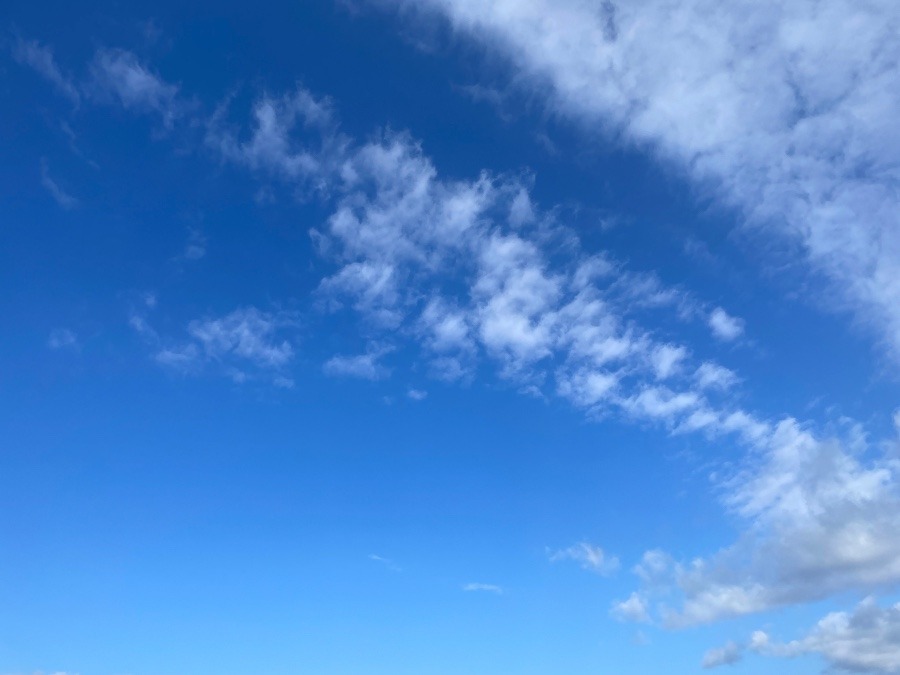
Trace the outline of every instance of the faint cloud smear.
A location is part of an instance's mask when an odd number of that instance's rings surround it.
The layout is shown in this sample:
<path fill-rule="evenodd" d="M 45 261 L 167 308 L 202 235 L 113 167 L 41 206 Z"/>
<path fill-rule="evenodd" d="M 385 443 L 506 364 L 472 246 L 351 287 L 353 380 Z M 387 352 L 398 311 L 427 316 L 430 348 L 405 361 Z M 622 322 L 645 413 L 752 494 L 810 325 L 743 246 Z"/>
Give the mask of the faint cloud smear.
<path fill-rule="evenodd" d="M 188 239 L 183 254 L 184 259 L 189 260 L 198 260 L 202 258 L 206 255 L 206 248 L 207 240 L 201 231 L 192 228 L 189 230 Z"/>
<path fill-rule="evenodd" d="M 380 556 L 376 554 L 368 554 L 368 559 L 383 565 L 384 567 L 393 572 L 400 572 L 403 570 L 391 560 L 387 558 Z"/>
<path fill-rule="evenodd" d="M 28 41 L 18 38 L 13 45 L 13 55 L 16 61 L 31 68 L 50 82 L 62 94 L 71 100 L 73 104 L 78 105 L 81 99 L 81 95 L 78 89 L 71 79 L 63 74 L 56 62 L 51 49 L 35 41 Z"/>
<path fill-rule="evenodd" d="M 484 592 L 496 594 L 503 594 L 503 589 L 497 585 L 481 583 L 467 583 L 462 586 L 462 590 L 466 592 Z"/>
<path fill-rule="evenodd" d="M 549 553 L 549 561 L 555 562 L 568 560 L 578 562 L 582 569 L 588 570 L 604 576 L 615 572 L 619 566 L 619 560 L 614 557 L 607 557 L 605 553 L 601 548 L 585 542 L 580 542 L 568 548 Z"/>
<path fill-rule="evenodd" d="M 62 208 L 68 210 L 75 208 L 79 203 L 77 199 L 64 191 L 50 175 L 46 160 L 41 160 L 41 184 L 45 189 L 57 203 Z"/>
<path fill-rule="evenodd" d="M 72 349 L 76 349 L 79 347 L 77 336 L 72 330 L 65 328 L 59 328 L 51 331 L 47 344 L 49 348 L 53 350 Z"/>
<path fill-rule="evenodd" d="M 183 111 L 184 105 L 178 100 L 178 87 L 167 82 L 142 63 L 136 55 L 129 51 L 118 49 L 100 49 L 96 53 L 89 69 L 90 79 L 87 88 L 94 99 L 106 103 L 117 103 L 127 110 L 145 113 L 150 112 L 159 114 L 164 126 L 170 128 Z"/>
<path fill-rule="evenodd" d="M 331 358 L 324 364 L 323 369 L 326 374 L 334 376 L 341 376 L 372 380 L 382 379 L 388 375 L 390 371 L 386 367 L 379 363 L 379 359 L 392 351 L 391 347 L 381 347 L 373 346 L 366 353 L 350 356 L 335 356 Z"/>
<path fill-rule="evenodd" d="M 253 307 L 243 307 L 221 317 L 208 317 L 191 321 L 187 326 L 188 340 L 176 341 L 161 337 L 142 313 L 134 312 L 129 318 L 130 326 L 153 348 L 155 361 L 170 370 L 184 374 L 197 374 L 206 369 L 214 369 L 240 384 L 254 379 L 264 379 L 281 388 L 292 388 L 295 382 L 285 373 L 294 357 L 294 348 L 286 334 L 297 327 L 297 317 L 291 312 L 266 312 Z"/>

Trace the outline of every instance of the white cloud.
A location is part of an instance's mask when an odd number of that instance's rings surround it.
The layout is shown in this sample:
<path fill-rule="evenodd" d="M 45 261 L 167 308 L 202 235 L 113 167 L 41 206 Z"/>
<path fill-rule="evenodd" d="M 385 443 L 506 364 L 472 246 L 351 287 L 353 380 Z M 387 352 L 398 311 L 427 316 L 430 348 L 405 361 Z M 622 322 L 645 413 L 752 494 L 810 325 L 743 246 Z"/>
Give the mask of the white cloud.
<path fill-rule="evenodd" d="M 708 321 L 710 327 L 715 337 L 724 341 L 732 341 L 741 336 L 744 331 L 744 322 L 740 319 L 730 315 L 720 307 L 715 309 L 710 313 Z"/>
<path fill-rule="evenodd" d="M 503 589 L 497 585 L 481 583 L 467 583 L 462 586 L 462 590 L 468 592 L 485 592 L 497 594 L 503 594 Z"/>
<path fill-rule="evenodd" d="M 900 159 L 900 89 L 893 85 L 900 77 L 900 5 L 892 0 L 874 0 L 870 2 L 800 0 L 790 2 L 743 0 L 724 4 L 711 0 L 648 0 L 637 3 L 603 3 L 578 0 L 433 0 L 423 3 L 395 0 L 394 4 L 417 10 L 429 5 L 447 16 L 456 30 L 479 41 L 506 58 L 514 70 L 513 82 L 545 94 L 550 110 L 580 123 L 589 135 L 603 135 L 652 152 L 662 162 L 687 174 L 701 190 L 717 195 L 723 205 L 740 209 L 747 224 L 778 237 L 769 241 L 804 258 L 811 269 L 823 273 L 833 286 L 813 297 L 828 309 L 848 309 L 874 327 L 890 348 L 900 349 L 900 229 L 897 218 L 897 166 Z"/>
<path fill-rule="evenodd" d="M 253 127 L 248 138 L 243 139 L 226 124 L 227 106 L 221 106 L 208 123 L 206 143 L 226 160 L 291 181 L 310 181 L 317 187 L 323 185 L 340 166 L 343 140 L 333 132 L 331 105 L 327 100 L 317 98 L 304 88 L 299 87 L 292 93 L 276 98 L 264 96 L 255 103 L 253 109 Z M 318 139 L 316 148 L 309 147 L 314 139 Z"/>
<path fill-rule="evenodd" d="M 702 660 L 702 668 L 712 668 L 724 665 L 730 665 L 739 662 L 743 656 L 741 647 L 733 641 L 730 641 L 721 647 L 712 649 L 706 652 Z"/>
<path fill-rule="evenodd" d="M 170 127 L 183 111 L 183 105 L 178 98 L 178 87 L 167 82 L 140 61 L 136 55 L 128 51 L 119 49 L 98 49 L 90 66 L 90 80 L 86 87 L 91 96 L 101 102 L 117 103 L 127 110 L 145 113 L 150 112 L 158 114 L 166 127 Z"/>
<path fill-rule="evenodd" d="M 639 593 L 633 592 L 626 600 L 613 603 L 610 613 L 612 617 L 620 621 L 639 622 L 649 622 L 650 618 L 646 601 Z"/>
<path fill-rule="evenodd" d="M 129 317 L 129 325 L 155 350 L 154 358 L 160 365 L 184 374 L 198 373 L 210 367 L 229 377 L 236 383 L 242 383 L 260 376 L 280 388 L 293 388 L 293 380 L 284 373 L 294 358 L 294 347 L 284 333 L 296 327 L 296 317 L 290 312 L 266 312 L 253 307 L 242 307 L 220 317 L 208 317 L 191 321 L 187 327 L 188 340 L 176 341 L 161 337 L 142 314 L 134 313 Z"/>
<path fill-rule="evenodd" d="M 342 376 L 373 380 L 381 379 L 389 374 L 389 370 L 378 362 L 382 357 L 391 352 L 392 348 L 387 347 L 371 346 L 369 350 L 362 354 L 347 356 L 337 355 L 331 358 L 324 364 L 323 369 L 326 374 L 334 376 Z"/>
<path fill-rule="evenodd" d="M 274 337 L 277 329 L 293 322 L 285 316 L 269 314 L 252 307 L 238 309 L 221 318 L 210 318 L 192 321 L 188 327 L 188 332 L 202 348 L 208 358 L 219 361 L 230 356 L 235 356 L 265 368 L 278 368 L 287 364 L 294 356 L 293 348 L 286 339 L 280 340 Z"/>
<path fill-rule="evenodd" d="M 759 632 L 754 634 L 750 648 L 764 655 L 778 657 L 792 657 L 808 654 L 819 654 L 834 668 L 852 672 L 883 673 L 900 673 L 900 603 L 888 608 L 879 607 L 873 598 L 867 598 L 856 607 L 853 612 L 834 612 L 825 616 L 805 638 L 784 644 L 773 643 L 765 633 Z"/>
<path fill-rule="evenodd" d="M 100 103 L 115 104 L 134 112 L 159 114 L 164 126 L 168 128 L 189 109 L 190 105 L 179 97 L 179 87 L 168 82 L 141 61 L 136 54 L 126 50 L 101 48 L 96 51 L 89 65 L 87 78 L 78 82 L 63 74 L 55 60 L 51 49 L 36 42 L 18 39 L 13 48 L 13 55 L 18 62 L 30 66 L 76 104 L 84 100 Z"/>
<path fill-rule="evenodd" d="M 494 365 L 499 376 L 535 393 L 549 385 L 557 394 L 597 415 L 616 410 L 632 418 L 657 422 L 681 431 L 750 435 L 756 422 L 742 420 L 740 411 L 715 410 L 706 400 L 703 390 L 726 387 L 729 371 L 693 364 L 689 350 L 671 339 L 659 340 L 637 321 L 636 311 L 669 311 L 681 322 L 707 318 L 701 304 L 677 288 L 666 287 L 653 274 L 630 272 L 605 252 L 583 252 L 575 232 L 535 205 L 521 179 L 483 173 L 471 180 L 444 180 L 418 143 L 405 134 L 389 133 L 359 145 L 339 133 L 330 107 L 303 90 L 294 94 L 260 99 L 250 134 L 251 140 L 271 132 L 274 140 L 236 144 L 241 132 L 232 128 L 221 151 L 266 175 L 275 171 L 302 185 L 315 177 L 283 168 L 290 157 L 311 153 L 309 168 L 322 180 L 321 193 L 333 196 L 334 209 L 323 227 L 310 231 L 315 245 L 336 269 L 321 281 L 317 293 L 321 307 L 333 312 L 351 307 L 365 323 L 369 339 L 399 343 L 411 340 L 421 352 L 434 376 L 449 380 L 470 378 L 484 361 Z M 362 355 L 337 355 L 325 364 L 326 372 L 374 379 L 388 375 L 371 349 Z M 260 109 L 271 109 L 273 118 L 268 126 L 260 121 Z M 339 145 L 322 144 L 326 137 L 342 138 Z M 740 322 L 723 313 L 729 330 Z M 264 154 L 250 148 L 275 148 Z"/>
<path fill-rule="evenodd" d="M 421 401 L 425 399 L 428 395 L 427 391 L 412 388 L 407 391 L 407 397 L 415 401 Z"/>
<path fill-rule="evenodd" d="M 732 370 L 711 362 L 703 362 L 696 370 L 694 376 L 697 386 L 703 389 L 710 389 L 727 390 L 734 386 L 740 380 Z"/>
<path fill-rule="evenodd" d="M 587 542 L 580 542 L 572 546 L 550 553 L 549 558 L 551 562 L 571 560 L 579 563 L 582 568 L 604 576 L 615 572 L 619 565 L 618 559 L 614 557 L 607 557 L 602 549 Z"/>
<path fill-rule="evenodd" d="M 658 346 L 652 353 L 650 357 L 657 379 L 663 380 L 668 378 L 679 370 L 681 363 L 686 357 L 688 352 L 685 347 L 666 344 Z"/>
<path fill-rule="evenodd" d="M 665 611 L 662 617 L 667 626 L 680 627 L 814 601 L 849 591 L 867 591 L 895 587 L 900 581 L 900 494 L 894 461 L 888 456 L 863 462 L 859 438 L 852 433 L 846 438 L 819 438 L 790 418 L 771 426 L 757 422 L 746 413 L 737 418 L 732 415 L 716 423 L 721 434 L 730 419 L 735 427 L 750 431 L 738 437 L 753 448 L 739 471 L 717 480 L 725 505 L 747 524 L 737 541 L 711 556 L 680 564 L 658 551 L 648 553 L 635 571 L 643 581 L 645 593 L 678 591 L 682 599 L 681 607 Z"/>
<path fill-rule="evenodd" d="M 78 199 L 69 194 L 59 186 L 57 182 L 50 176 L 46 160 L 41 160 L 41 184 L 61 208 L 69 210 L 78 206 Z"/>

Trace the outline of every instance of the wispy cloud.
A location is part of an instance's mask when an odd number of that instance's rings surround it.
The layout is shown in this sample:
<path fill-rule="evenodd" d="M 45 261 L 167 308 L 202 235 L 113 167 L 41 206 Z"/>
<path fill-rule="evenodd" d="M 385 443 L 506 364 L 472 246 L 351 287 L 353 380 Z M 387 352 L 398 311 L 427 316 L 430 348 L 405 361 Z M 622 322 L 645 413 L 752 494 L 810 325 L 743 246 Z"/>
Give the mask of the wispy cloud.
<path fill-rule="evenodd" d="M 326 361 L 323 367 L 325 373 L 334 376 L 341 376 L 372 380 L 384 378 L 389 374 L 388 368 L 379 363 L 380 359 L 392 351 L 392 347 L 380 346 L 371 346 L 369 350 L 362 354 L 347 356 L 335 356 Z"/>
<path fill-rule="evenodd" d="M 90 67 L 90 79 L 86 87 L 91 96 L 102 102 L 115 103 L 128 110 L 145 113 L 158 113 L 165 127 L 171 127 L 175 119 L 183 113 L 184 103 L 178 98 L 179 87 L 169 83 L 143 63 L 134 53 L 119 49 L 100 49 L 96 53 Z"/>
<path fill-rule="evenodd" d="M 389 570 L 393 572 L 401 572 L 402 568 L 397 565 L 391 560 L 376 554 L 370 554 L 367 556 L 369 560 L 376 562 L 382 565 Z"/>
<path fill-rule="evenodd" d="M 184 259 L 190 261 L 202 259 L 206 254 L 207 238 L 200 230 L 194 228 L 190 228 L 187 241 L 182 255 Z"/>
<path fill-rule="evenodd" d="M 60 328 L 52 330 L 47 342 L 48 347 L 53 350 L 72 349 L 77 349 L 79 345 L 77 335 L 71 330 L 67 328 Z"/>
<path fill-rule="evenodd" d="M 61 93 L 77 105 L 81 99 L 81 93 L 72 79 L 63 73 L 56 62 L 51 49 L 35 41 L 28 41 L 18 38 L 13 45 L 13 55 L 17 62 L 30 67 L 46 79 Z"/>
<path fill-rule="evenodd" d="M 496 594 L 503 594 L 503 589 L 497 585 L 481 583 L 467 583 L 462 586 L 462 590 L 466 592 L 484 592 Z"/>
<path fill-rule="evenodd" d="M 30 67 L 50 82 L 57 90 L 76 104 L 87 101 L 95 103 L 114 104 L 134 112 L 158 114 L 165 127 L 170 128 L 177 119 L 190 109 L 191 105 L 179 96 L 179 87 L 167 81 L 148 66 L 134 53 L 126 50 L 102 48 L 98 49 L 88 67 L 86 76 L 78 80 L 64 74 L 55 59 L 51 49 L 35 41 L 29 41 L 18 38 L 13 46 L 13 56 L 20 63 Z"/>
<path fill-rule="evenodd" d="M 564 561 L 568 560 L 578 562 L 582 568 L 604 576 L 615 572 L 619 566 L 618 558 L 608 556 L 601 548 L 585 542 L 580 542 L 565 549 L 554 551 L 548 551 L 549 559 L 552 562 Z"/>
<path fill-rule="evenodd" d="M 252 379 L 263 378 L 282 388 L 291 388 L 294 382 L 287 374 L 287 369 L 294 357 L 294 346 L 285 334 L 297 327 L 297 317 L 289 312 L 266 312 L 253 307 L 242 307 L 220 317 L 207 317 L 191 321 L 187 327 L 188 340 L 175 340 L 162 336 L 152 327 L 144 314 L 133 311 L 128 323 L 154 350 L 154 358 L 160 365 L 183 374 L 198 373 L 207 368 L 212 368 L 229 377 L 236 383 L 242 383 Z"/>
<path fill-rule="evenodd" d="M 77 199 L 66 192 L 58 184 L 50 175 L 46 160 L 41 160 L 41 184 L 56 202 L 61 207 L 68 210 L 76 207 L 79 203 Z"/>

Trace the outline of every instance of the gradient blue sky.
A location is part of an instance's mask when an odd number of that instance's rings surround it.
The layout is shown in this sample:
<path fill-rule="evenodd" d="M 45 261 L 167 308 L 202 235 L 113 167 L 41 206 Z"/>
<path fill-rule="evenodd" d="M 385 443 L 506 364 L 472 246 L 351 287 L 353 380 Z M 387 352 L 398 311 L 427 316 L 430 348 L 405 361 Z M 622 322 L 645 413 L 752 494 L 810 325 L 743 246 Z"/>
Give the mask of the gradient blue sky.
<path fill-rule="evenodd" d="M 900 672 L 900 400 L 900 87 L 900 5 L 890 2 L 668 2 L 319 0 L 269 7 L 233 4 L 29 3 L 12 0 L 0 13 L 3 136 L 0 247 L 0 672 L 6 675 L 385 674 L 693 673 L 720 665 L 737 673 Z"/>

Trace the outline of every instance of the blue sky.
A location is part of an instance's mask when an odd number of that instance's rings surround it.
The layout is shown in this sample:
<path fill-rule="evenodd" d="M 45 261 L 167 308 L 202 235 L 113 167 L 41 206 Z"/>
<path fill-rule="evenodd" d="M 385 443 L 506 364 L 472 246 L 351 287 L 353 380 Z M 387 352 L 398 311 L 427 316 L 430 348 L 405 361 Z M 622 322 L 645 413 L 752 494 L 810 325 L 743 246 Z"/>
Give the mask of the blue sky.
<path fill-rule="evenodd" d="M 900 672 L 900 467 L 900 231 L 898 220 L 900 10 L 890 2 L 664 2 L 321 0 L 265 9 L 244 5 L 8 4 L 2 15 L 3 226 L 0 230 L 0 310 L 5 319 L 0 371 L 0 674 L 156 675 L 190 673 L 693 673 L 719 666 L 738 673 Z"/>

